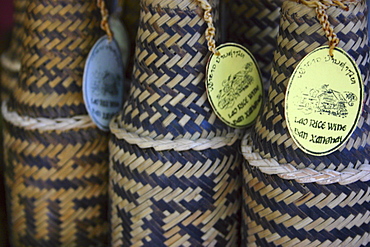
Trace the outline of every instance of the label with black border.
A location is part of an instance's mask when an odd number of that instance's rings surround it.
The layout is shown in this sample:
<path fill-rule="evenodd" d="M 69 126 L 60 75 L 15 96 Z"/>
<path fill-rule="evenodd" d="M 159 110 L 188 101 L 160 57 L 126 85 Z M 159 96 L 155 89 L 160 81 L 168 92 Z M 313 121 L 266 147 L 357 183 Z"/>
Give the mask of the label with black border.
<path fill-rule="evenodd" d="M 299 148 L 306 153 L 317 156 L 327 155 L 339 149 L 350 137 L 357 125 L 362 112 L 364 88 L 360 71 L 357 65 L 347 52 L 340 48 L 335 48 L 332 58 L 329 54 L 329 46 L 323 46 L 316 49 L 303 58 L 296 67 L 288 83 L 285 100 L 285 114 L 287 125 L 290 135 Z"/>
<path fill-rule="evenodd" d="M 216 115 L 226 124 L 234 128 L 242 128 L 250 126 L 256 119 L 260 111 L 263 100 L 263 90 L 261 74 L 256 61 L 252 54 L 244 46 L 234 43 L 225 43 L 216 48 L 221 53 L 218 55 L 212 54 L 209 59 L 207 66 L 206 81 L 206 90 L 209 101 Z"/>

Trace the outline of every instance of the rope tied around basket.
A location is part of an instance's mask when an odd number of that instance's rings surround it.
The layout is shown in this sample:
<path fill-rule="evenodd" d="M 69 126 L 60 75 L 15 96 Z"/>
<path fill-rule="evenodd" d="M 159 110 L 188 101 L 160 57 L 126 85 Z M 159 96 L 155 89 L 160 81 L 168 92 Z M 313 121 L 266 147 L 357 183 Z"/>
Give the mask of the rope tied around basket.
<path fill-rule="evenodd" d="M 109 14 L 108 10 L 107 10 L 105 1 L 103 0 L 97 0 L 97 5 L 99 8 L 101 13 L 102 19 L 100 25 L 101 29 L 105 31 L 107 34 L 109 42 L 110 41 L 112 40 L 114 35 L 110 28 L 109 21 L 108 23 Z"/>
<path fill-rule="evenodd" d="M 339 171 L 330 169 L 329 168 L 318 171 L 310 168 L 297 168 L 293 165 L 289 163 L 281 163 L 273 158 L 271 157 L 263 156 L 258 152 L 254 152 L 249 142 L 251 141 L 250 137 L 250 133 L 247 133 L 242 140 L 241 149 L 243 155 L 250 165 L 257 168 L 263 173 L 271 175 L 276 175 L 283 179 L 294 180 L 300 183 L 316 183 L 322 185 L 337 183 L 342 185 L 354 183 L 358 181 L 365 182 L 370 181 L 370 164 L 366 163 L 358 165 L 356 168 L 347 167 Z"/>
<path fill-rule="evenodd" d="M 335 33 L 334 32 L 333 28 L 330 24 L 326 11 L 329 7 L 334 6 L 339 7 L 344 10 L 347 11 L 349 10 L 348 4 L 354 3 L 358 3 L 360 1 L 358 0 L 291 0 L 300 3 L 312 8 L 315 8 L 316 13 L 319 21 L 322 26 L 322 27 L 329 42 L 329 53 L 332 58 L 333 56 L 333 51 L 335 47 L 339 44 L 339 39 Z"/>
<path fill-rule="evenodd" d="M 218 50 L 216 48 L 216 43 L 214 39 L 216 30 L 213 24 L 213 20 L 211 10 L 212 12 L 212 8 L 211 6 L 208 2 L 207 0 L 196 0 L 196 1 L 201 7 L 204 11 L 204 19 L 207 24 L 206 34 L 206 38 L 209 51 L 213 52 L 216 56 L 219 56 L 220 54 Z"/>
<path fill-rule="evenodd" d="M 13 111 L 9 111 L 7 107 L 7 101 L 3 101 L 1 107 L 1 111 L 5 120 L 10 123 L 11 123 L 15 126 L 28 130 L 36 130 L 41 132 L 48 131 L 64 131 L 74 129 L 80 129 L 94 127 L 95 125 L 91 119 L 88 115 L 83 115 L 77 116 L 70 118 L 58 118 L 54 119 L 44 118 L 34 118 L 26 116 L 20 116 L 17 112 Z"/>
<path fill-rule="evenodd" d="M 233 145 L 236 141 L 240 139 L 243 133 L 242 130 L 238 129 L 231 133 L 229 133 L 225 136 L 215 136 L 204 138 L 191 139 L 187 138 L 171 139 L 155 139 L 150 136 L 142 136 L 137 133 L 128 131 L 124 127 L 119 125 L 117 120 L 120 116 L 118 114 L 110 123 L 110 130 L 113 135 L 118 139 L 122 139 L 132 145 L 136 145 L 142 148 L 152 148 L 157 151 L 172 150 L 179 151 L 194 150 L 199 151 L 209 149 L 217 149 L 225 146 L 229 146 Z"/>

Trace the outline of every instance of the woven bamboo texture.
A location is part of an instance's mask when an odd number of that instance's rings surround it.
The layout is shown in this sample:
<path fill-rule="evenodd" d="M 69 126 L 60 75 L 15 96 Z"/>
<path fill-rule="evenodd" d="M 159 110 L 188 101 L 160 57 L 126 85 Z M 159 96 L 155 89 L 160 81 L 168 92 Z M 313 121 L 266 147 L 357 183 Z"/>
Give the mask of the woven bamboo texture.
<path fill-rule="evenodd" d="M 8 114 L 4 114 L 5 120 L 4 130 L 5 182 L 7 197 L 10 239 L 12 246 L 106 246 L 108 238 L 107 204 L 108 198 L 108 159 L 107 144 L 108 138 L 95 127 L 75 128 L 64 130 L 41 130 L 37 126 L 33 127 L 25 126 L 29 118 L 23 118 L 23 122 L 17 121 L 12 118 L 7 118 Z"/>
<path fill-rule="evenodd" d="M 78 1 L 66 0 L 62 1 L 48 0 L 33 0 L 28 3 L 25 24 L 26 31 L 23 45 L 25 54 L 22 56 L 19 86 L 14 93 L 13 106 L 20 115 L 28 115 L 32 117 L 43 117 L 56 118 L 87 114 L 81 93 L 83 69 L 87 55 L 94 43 L 102 34 L 100 27 L 100 13 L 95 1 Z"/>
<path fill-rule="evenodd" d="M 142 149 L 135 145 L 131 145 L 123 140 L 113 138 L 110 143 L 110 217 L 112 246 L 238 246 L 240 242 L 240 217 L 241 195 L 240 157 L 236 151 L 237 145 L 221 147 L 215 151 L 206 150 L 200 151 L 191 150 L 179 152 L 171 150 L 163 151 L 157 151 L 151 148 L 147 149 Z"/>
<path fill-rule="evenodd" d="M 225 0 L 228 15 L 226 29 L 226 40 L 236 42 L 244 46 L 253 53 L 256 59 L 260 68 L 264 86 L 267 92 L 271 75 L 271 69 L 273 57 L 273 53 L 276 49 L 276 38 L 278 33 L 280 17 L 280 8 L 283 0 Z"/>
<path fill-rule="evenodd" d="M 20 67 L 20 63 L 19 59 L 15 58 L 12 58 L 13 56 L 10 49 L 2 54 L 1 55 L 0 59 L 1 65 L 1 76 L 0 78 L 1 100 L 5 100 L 9 98 L 9 97 L 14 91 L 17 85 L 19 75 Z"/>
<path fill-rule="evenodd" d="M 255 130 L 251 135 L 253 151 L 260 154 L 264 159 L 271 158 L 282 164 L 288 163 L 297 168 L 310 168 L 318 171 L 327 168 L 340 171 L 347 167 L 356 169 L 363 164 L 367 164 L 370 151 L 368 133 L 369 127 L 369 87 L 368 83 L 369 75 L 368 63 L 369 53 L 367 27 L 366 5 L 365 1 L 355 4 L 350 4 L 348 12 L 336 7 L 330 7 L 327 11 L 330 21 L 340 41 L 338 46 L 343 48 L 354 60 L 360 68 L 364 84 L 364 107 L 357 126 L 350 138 L 340 149 L 324 157 L 312 156 L 301 151 L 294 143 L 288 132 L 284 115 L 284 96 L 289 78 L 297 64 L 304 56 L 317 47 L 327 44 L 327 39 L 316 17 L 315 9 L 290 1 L 286 1 L 283 5 L 282 16 L 278 38 L 278 47 L 273 60 L 272 80 L 268 96 L 268 102 L 264 108 L 262 115 L 257 119 Z"/>
<path fill-rule="evenodd" d="M 368 66 L 369 52 L 367 30 L 366 1 L 350 4 L 348 12 L 336 7 L 329 7 L 326 11 L 340 41 L 339 45 L 353 57 L 360 69 L 365 86 L 365 105 L 359 122 L 356 129 L 348 141 L 337 152 L 321 157 L 305 154 L 294 144 L 287 130 L 284 115 L 284 96 L 289 78 L 298 62 L 307 54 L 319 46 L 327 44 L 327 39 L 322 28 L 317 19 L 314 9 L 292 1 L 285 1 L 282 6 L 282 13 L 279 33 L 277 39 L 278 47 L 274 55 L 271 84 L 269 90 L 269 100 L 262 114 L 257 121 L 254 131 L 246 134 L 241 145 L 245 159 L 243 175 L 243 211 L 242 238 L 245 246 L 368 246 L 370 241 L 369 230 L 369 195 L 370 191 L 367 167 L 369 154 L 368 137 L 368 83 L 369 75 Z"/>
<path fill-rule="evenodd" d="M 9 50 L 12 55 L 11 58 L 13 59 L 15 58 L 19 59 L 22 53 L 23 48 L 22 46 L 25 32 L 24 27 L 24 23 L 26 16 L 26 11 L 29 0 L 14 0 L 13 3 L 14 8 L 13 19 L 13 25 Z"/>
<path fill-rule="evenodd" d="M 266 175 L 257 169 L 245 163 L 244 170 L 243 211 L 244 215 L 243 246 L 253 247 L 276 246 L 286 247 L 291 246 L 313 246 L 350 247 L 369 246 L 370 238 L 369 234 L 370 228 L 369 218 L 370 212 L 369 198 L 370 194 L 370 182 L 358 182 L 347 185 L 334 184 L 325 186 L 314 183 L 303 184 L 279 178 L 275 175 Z"/>
<path fill-rule="evenodd" d="M 209 54 L 204 33 L 207 27 L 201 15 L 195 11 L 202 12 L 201 8 L 196 6 L 195 1 L 176 1 L 172 3 L 168 1 L 147 1 L 148 3 L 142 7 L 141 18 L 136 45 L 133 79 L 128 99 L 125 104 L 123 113 L 117 121 L 120 127 L 140 135 L 149 136 L 154 139 L 173 139 L 177 138 L 196 139 L 200 137 L 226 136 L 231 130 L 217 118 L 207 100 L 204 78 L 206 62 Z"/>
<path fill-rule="evenodd" d="M 206 64 L 209 53 L 205 33 L 207 26 L 203 16 L 204 10 L 194 1 L 158 1 L 142 0 L 134 63 L 133 80 L 129 96 L 121 112 L 111 121 L 110 128 L 112 135 L 109 146 L 110 150 L 110 217 L 112 246 L 237 246 L 240 242 L 241 177 L 240 168 L 241 157 L 237 149 L 239 132 L 232 131 L 216 118 L 207 100 L 204 81 Z M 218 1 L 209 1 L 214 9 L 218 9 Z"/>
<path fill-rule="evenodd" d="M 108 137 L 94 125 L 87 115 L 82 96 L 82 81 L 83 67 L 87 56 L 94 43 L 102 33 L 100 29 L 100 12 L 96 1 L 57 0 L 29 0 L 25 15 L 25 34 L 22 44 L 24 51 L 21 61 L 20 79 L 8 103 L 3 103 L 2 111 L 5 121 L 4 134 L 5 179 L 9 217 L 9 226 L 12 246 L 108 246 Z"/>

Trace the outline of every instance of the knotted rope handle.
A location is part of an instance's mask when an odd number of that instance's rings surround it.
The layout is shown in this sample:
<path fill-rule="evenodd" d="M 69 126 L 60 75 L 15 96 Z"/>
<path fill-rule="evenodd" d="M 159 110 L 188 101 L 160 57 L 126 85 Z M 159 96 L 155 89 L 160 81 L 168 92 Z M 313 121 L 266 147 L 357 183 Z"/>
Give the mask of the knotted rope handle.
<path fill-rule="evenodd" d="M 105 31 L 108 37 L 109 42 L 110 41 L 112 40 L 114 35 L 110 28 L 108 20 L 109 16 L 108 9 L 107 11 L 106 5 L 104 0 L 97 0 L 97 5 L 99 8 L 101 13 L 102 19 L 100 25 L 101 29 Z"/>
<path fill-rule="evenodd" d="M 213 20 L 211 10 L 212 12 L 212 8 L 211 6 L 207 0 L 196 0 L 196 1 L 201 7 L 204 11 L 204 19 L 208 26 L 206 30 L 206 37 L 208 48 L 211 52 L 213 52 L 216 56 L 220 55 L 219 51 L 216 48 L 216 43 L 214 39 L 216 30 L 213 24 Z"/>
<path fill-rule="evenodd" d="M 291 0 L 300 3 L 312 8 L 315 8 L 316 13 L 319 21 L 322 26 L 322 27 L 329 42 L 329 53 L 331 57 L 333 56 L 333 52 L 334 48 L 338 45 L 340 40 L 334 32 L 334 31 L 328 19 L 328 14 L 327 16 L 326 10 L 331 6 L 336 6 L 346 11 L 349 9 L 347 5 L 353 3 L 357 3 L 360 1 L 358 0 Z"/>

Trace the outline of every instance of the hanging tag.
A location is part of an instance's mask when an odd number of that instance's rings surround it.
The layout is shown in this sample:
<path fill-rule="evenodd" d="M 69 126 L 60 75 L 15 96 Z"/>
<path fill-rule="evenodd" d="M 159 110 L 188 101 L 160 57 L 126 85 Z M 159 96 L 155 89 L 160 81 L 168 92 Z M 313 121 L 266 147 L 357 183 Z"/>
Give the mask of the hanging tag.
<path fill-rule="evenodd" d="M 124 72 L 122 58 L 120 53 L 120 49 L 116 41 L 113 38 L 110 42 L 106 34 L 97 41 L 89 53 L 85 66 L 83 77 L 83 96 L 88 113 L 96 125 L 101 129 L 105 131 L 109 131 L 109 123 L 113 116 L 122 108 L 123 98 Z"/>
<path fill-rule="evenodd" d="M 349 55 L 343 50 L 339 48 L 334 48 L 332 58 L 329 54 L 329 46 L 324 46 L 316 49 L 303 58 L 296 67 L 289 81 L 286 93 L 285 110 L 285 115 L 289 132 L 297 146 L 305 152 L 312 155 L 321 156 L 329 154 L 340 148 L 349 138 L 355 129 L 359 120 L 362 110 L 364 89 L 360 71 L 357 65 Z"/>
<path fill-rule="evenodd" d="M 261 75 L 257 65 L 256 61 L 250 52 L 244 47 L 235 43 L 227 43 L 217 47 L 219 55 L 212 54 L 209 59 L 207 66 L 206 87 L 208 98 L 215 113 L 221 120 L 230 126 L 236 128 L 242 128 L 251 125 L 257 117 L 261 109 L 263 98 L 263 89 Z"/>

